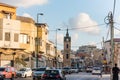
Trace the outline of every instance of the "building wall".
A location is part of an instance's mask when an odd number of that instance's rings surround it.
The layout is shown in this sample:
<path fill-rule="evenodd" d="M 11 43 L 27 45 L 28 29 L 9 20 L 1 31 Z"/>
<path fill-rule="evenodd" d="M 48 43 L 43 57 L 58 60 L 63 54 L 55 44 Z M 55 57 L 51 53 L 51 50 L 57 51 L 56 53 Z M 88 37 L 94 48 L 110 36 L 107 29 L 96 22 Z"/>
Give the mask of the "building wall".
<path fill-rule="evenodd" d="M 15 21 L 16 17 L 16 7 L 12 6 L 2 3 L 0 3 L 0 18 L 4 18 L 5 17 L 4 14 L 9 13 L 11 13 L 12 16 L 12 20 L 13 18 Z"/>
<path fill-rule="evenodd" d="M 36 31 L 37 33 L 36 27 L 33 22 L 30 22 L 31 20 L 30 18 L 25 17 L 20 17 L 17 19 L 21 21 L 20 32 L 20 36 L 21 34 L 20 39 L 21 40 L 25 38 L 21 37 L 22 35 L 26 35 L 27 37 L 27 43 L 21 42 L 20 43 L 20 48 L 22 48 L 30 52 L 36 51 L 35 50 L 35 43 Z M 24 22 L 22 19 L 24 18 Z M 25 21 L 25 19 L 26 19 L 26 20 Z M 28 21 L 29 21 L 29 22 L 28 22 Z"/>
<path fill-rule="evenodd" d="M 15 42 L 14 39 L 15 38 L 14 34 L 18 34 L 19 36 L 20 32 L 20 23 L 21 25 L 20 21 L 16 20 L 8 19 L 0 19 L 0 22 L 1 26 L 0 30 L 2 33 L 2 40 L 0 40 L 0 45 L 1 43 L 0 47 L 11 48 L 20 48 L 19 45 L 19 41 Z M 6 41 L 5 38 L 5 33 L 8 32 L 10 33 L 10 41 Z M 17 26 L 17 27 L 16 28 L 16 26 Z"/>

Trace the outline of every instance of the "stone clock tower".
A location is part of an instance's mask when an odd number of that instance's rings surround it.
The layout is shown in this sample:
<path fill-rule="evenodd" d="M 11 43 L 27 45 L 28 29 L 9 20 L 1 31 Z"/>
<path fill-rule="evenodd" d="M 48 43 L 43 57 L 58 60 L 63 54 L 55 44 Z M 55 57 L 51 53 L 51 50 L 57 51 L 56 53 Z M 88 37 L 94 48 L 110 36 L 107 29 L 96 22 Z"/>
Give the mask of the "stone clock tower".
<path fill-rule="evenodd" d="M 67 28 L 66 36 L 64 38 L 64 48 L 63 61 L 63 67 L 71 67 L 71 60 L 70 56 L 71 48 L 71 37 L 69 35 L 68 30 Z"/>

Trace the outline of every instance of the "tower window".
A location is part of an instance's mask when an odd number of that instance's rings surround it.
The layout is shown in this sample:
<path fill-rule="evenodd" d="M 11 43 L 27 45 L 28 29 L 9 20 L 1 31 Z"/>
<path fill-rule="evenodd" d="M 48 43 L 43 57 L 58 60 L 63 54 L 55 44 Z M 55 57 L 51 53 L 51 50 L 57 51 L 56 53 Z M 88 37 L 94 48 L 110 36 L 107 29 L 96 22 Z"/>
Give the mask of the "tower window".
<path fill-rule="evenodd" d="M 67 55 L 66 53 L 66 59 L 70 58 L 69 57 L 68 53 Z"/>
<path fill-rule="evenodd" d="M 68 48 L 68 43 L 66 46 L 67 50 Z"/>

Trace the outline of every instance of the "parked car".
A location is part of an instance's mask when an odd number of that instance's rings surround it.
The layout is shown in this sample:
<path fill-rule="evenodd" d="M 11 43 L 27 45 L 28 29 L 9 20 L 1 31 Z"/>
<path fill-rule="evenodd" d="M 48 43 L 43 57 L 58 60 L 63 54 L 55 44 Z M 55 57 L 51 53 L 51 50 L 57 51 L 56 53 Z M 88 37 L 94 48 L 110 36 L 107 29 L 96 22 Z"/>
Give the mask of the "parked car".
<path fill-rule="evenodd" d="M 14 78 L 15 76 L 16 78 L 16 69 L 13 67 L 0 67 L 0 80 L 9 79 L 13 80 Z"/>
<path fill-rule="evenodd" d="M 93 67 L 92 74 L 95 75 L 93 74 L 101 75 L 102 74 L 102 70 L 101 67 Z"/>
<path fill-rule="evenodd" d="M 89 66 L 86 68 L 86 72 L 92 72 L 93 67 L 91 66 Z"/>
<path fill-rule="evenodd" d="M 74 73 L 78 73 L 79 71 L 79 69 L 77 68 L 71 68 L 71 72 Z"/>
<path fill-rule="evenodd" d="M 17 77 L 22 77 L 26 78 L 27 77 L 31 77 L 32 75 L 32 69 L 30 68 L 22 68 L 18 71 L 17 72 Z"/>
<path fill-rule="evenodd" d="M 36 68 L 33 72 L 33 80 L 40 79 L 41 79 L 41 77 L 45 71 L 46 70 L 51 68 L 47 67 L 42 67 L 40 68 Z"/>
<path fill-rule="evenodd" d="M 66 80 L 66 78 L 61 69 L 48 69 L 50 70 L 46 70 L 43 75 L 42 78 L 42 80 Z"/>
<path fill-rule="evenodd" d="M 72 73 L 71 68 L 67 67 L 65 67 L 62 69 L 64 74 L 71 74 Z"/>

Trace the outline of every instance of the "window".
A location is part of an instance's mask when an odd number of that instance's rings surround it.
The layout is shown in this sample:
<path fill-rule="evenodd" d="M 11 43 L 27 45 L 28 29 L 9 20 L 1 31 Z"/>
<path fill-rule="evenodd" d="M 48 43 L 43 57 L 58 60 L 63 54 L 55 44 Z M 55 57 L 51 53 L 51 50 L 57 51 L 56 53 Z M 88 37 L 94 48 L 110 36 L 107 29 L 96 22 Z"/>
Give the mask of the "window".
<path fill-rule="evenodd" d="M 5 35 L 5 41 L 10 41 L 10 32 L 6 32 Z"/>
<path fill-rule="evenodd" d="M 28 35 L 24 34 L 20 34 L 20 43 L 23 43 L 27 44 L 28 42 Z"/>
<path fill-rule="evenodd" d="M 66 48 L 68 49 L 68 44 L 66 44 Z"/>
<path fill-rule="evenodd" d="M 69 57 L 69 54 L 66 54 L 66 59 L 70 58 Z"/>
<path fill-rule="evenodd" d="M 6 19 L 11 19 L 11 14 L 10 13 L 6 13 L 5 16 Z"/>
<path fill-rule="evenodd" d="M 16 33 L 14 35 L 14 41 L 17 42 L 18 42 L 19 35 Z"/>

